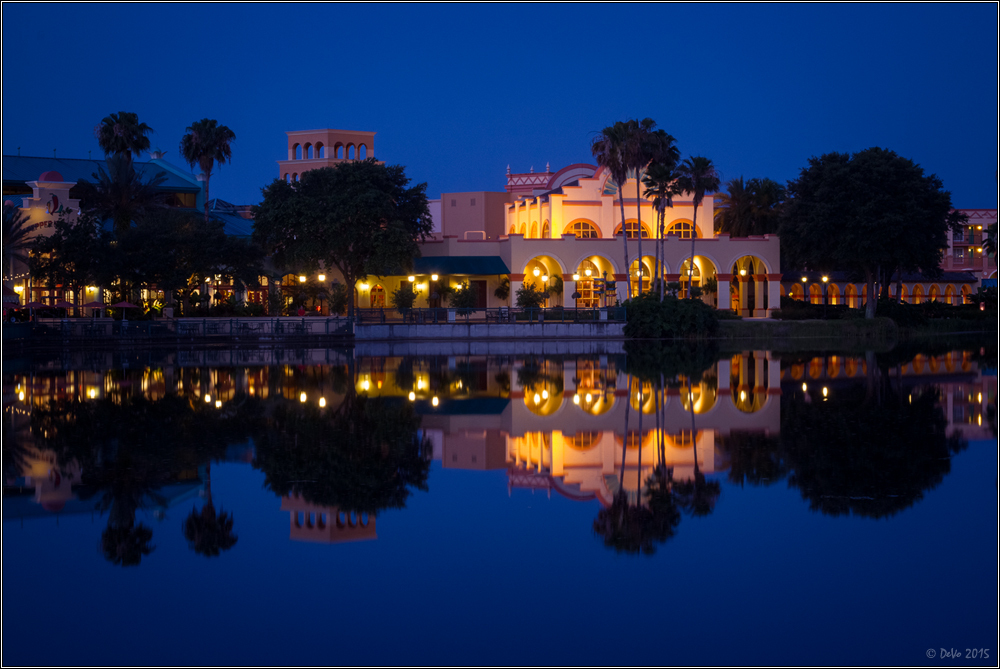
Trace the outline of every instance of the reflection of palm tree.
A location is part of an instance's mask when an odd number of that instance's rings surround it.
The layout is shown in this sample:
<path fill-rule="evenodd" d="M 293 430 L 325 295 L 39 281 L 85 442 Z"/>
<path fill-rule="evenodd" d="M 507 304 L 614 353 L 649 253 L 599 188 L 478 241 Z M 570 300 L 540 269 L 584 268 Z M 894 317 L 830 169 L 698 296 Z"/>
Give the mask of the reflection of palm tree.
<path fill-rule="evenodd" d="M 647 482 L 647 504 L 638 503 L 630 506 L 625 490 L 619 490 L 610 507 L 600 510 L 593 524 L 594 531 L 603 538 L 605 545 L 619 552 L 653 554 L 657 543 L 663 543 L 674 536 L 680 520 L 680 515 L 670 483 L 664 476 L 653 476 Z"/>
<path fill-rule="evenodd" d="M 121 526 L 109 524 L 102 534 L 101 541 L 102 553 L 107 560 L 113 564 L 123 566 L 139 566 L 142 557 L 150 554 L 156 547 L 149 545 L 152 538 L 152 530 L 141 523 Z"/>
<path fill-rule="evenodd" d="M 192 549 L 197 553 L 209 557 L 217 556 L 224 550 L 228 550 L 236 544 L 238 537 L 232 533 L 233 525 L 233 517 L 231 513 L 227 514 L 220 508 L 217 513 L 213 503 L 211 488 L 211 462 L 206 464 L 206 491 L 207 499 L 200 512 L 194 507 L 186 520 L 183 527 L 184 535 Z"/>
<path fill-rule="evenodd" d="M 718 481 L 708 481 L 699 469 L 698 460 L 696 431 L 694 411 L 692 381 L 689 375 L 688 380 L 688 405 L 691 416 L 691 429 L 694 460 L 694 474 L 692 480 L 674 483 L 680 506 L 687 512 L 694 516 L 704 516 L 711 513 L 721 492 L 721 487 Z"/>

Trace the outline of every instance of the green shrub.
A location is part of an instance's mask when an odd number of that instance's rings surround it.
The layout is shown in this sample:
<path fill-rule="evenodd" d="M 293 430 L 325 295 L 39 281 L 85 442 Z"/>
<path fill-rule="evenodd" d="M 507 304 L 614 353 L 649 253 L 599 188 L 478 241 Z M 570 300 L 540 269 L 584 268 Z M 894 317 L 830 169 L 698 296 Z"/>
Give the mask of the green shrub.
<path fill-rule="evenodd" d="M 394 291 L 391 296 L 391 304 L 401 315 L 405 315 L 412 308 L 417 296 L 413 288 L 411 283 L 404 283 L 400 288 Z"/>
<path fill-rule="evenodd" d="M 544 290 L 536 290 L 533 282 L 527 282 L 517 289 L 516 294 L 516 307 L 524 309 L 539 309 L 549 294 Z"/>
<path fill-rule="evenodd" d="M 464 316 L 470 314 L 477 306 L 478 300 L 476 291 L 472 289 L 467 280 L 454 289 L 449 301 L 450 306 L 456 309 L 456 314 Z"/>
<path fill-rule="evenodd" d="M 697 299 L 680 299 L 667 295 L 661 303 L 659 297 L 651 293 L 645 294 L 626 303 L 627 322 L 624 331 L 625 336 L 630 338 L 663 339 L 705 337 L 714 336 L 718 330 L 718 318 L 714 308 Z"/>

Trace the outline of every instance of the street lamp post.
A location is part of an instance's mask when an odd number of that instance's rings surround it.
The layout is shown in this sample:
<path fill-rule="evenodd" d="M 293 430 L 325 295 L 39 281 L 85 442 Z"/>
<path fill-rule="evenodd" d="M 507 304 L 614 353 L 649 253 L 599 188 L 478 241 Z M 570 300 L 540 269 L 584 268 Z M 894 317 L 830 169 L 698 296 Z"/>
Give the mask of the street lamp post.
<path fill-rule="evenodd" d="M 826 274 L 822 276 L 823 287 L 824 321 L 827 317 L 828 292 L 828 282 L 829 278 Z"/>

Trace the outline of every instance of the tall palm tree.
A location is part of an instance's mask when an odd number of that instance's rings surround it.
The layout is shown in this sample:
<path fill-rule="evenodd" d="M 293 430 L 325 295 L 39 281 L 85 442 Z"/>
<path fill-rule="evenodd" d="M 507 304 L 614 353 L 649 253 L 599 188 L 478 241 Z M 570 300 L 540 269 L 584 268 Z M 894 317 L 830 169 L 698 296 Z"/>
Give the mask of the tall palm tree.
<path fill-rule="evenodd" d="M 158 187 L 167 179 L 165 173 L 160 172 L 148 181 L 143 181 L 141 175 L 137 173 L 129 157 L 122 155 L 111 155 L 106 159 L 107 171 L 99 166 L 98 172 L 93 174 L 95 184 L 80 178 L 77 187 L 80 193 L 80 205 L 83 212 L 91 213 L 101 220 L 113 219 L 115 232 L 119 235 L 130 228 L 133 222 L 140 219 L 152 211 L 166 206 L 167 193 L 160 192 Z"/>
<path fill-rule="evenodd" d="M 137 157 L 150 148 L 150 141 L 147 136 L 154 131 L 146 123 L 140 123 L 136 113 L 121 111 L 116 114 L 112 113 L 103 119 L 99 125 L 95 127 L 94 132 L 100 146 L 106 155 L 125 156 L 130 163 L 133 156 Z"/>
<path fill-rule="evenodd" d="M 655 130 L 656 122 L 649 118 L 645 118 L 641 121 L 631 120 L 627 122 L 629 131 L 626 158 L 629 168 L 635 171 L 636 179 L 638 256 L 640 271 L 642 266 L 642 234 L 641 211 L 642 201 L 640 193 L 641 181 L 641 172 L 653 161 L 659 161 L 674 166 L 679 158 L 679 151 L 675 145 L 676 139 L 661 129 Z M 639 284 L 637 294 L 643 290 L 641 275 L 637 280 Z"/>
<path fill-rule="evenodd" d="M 695 243 L 697 235 L 697 213 L 706 192 L 713 192 L 719 189 L 720 177 L 710 159 L 698 155 L 684 160 L 679 167 L 680 177 L 677 182 L 682 190 L 693 194 L 693 204 L 694 208 L 692 221 L 691 254 L 688 265 L 688 295 L 691 296 L 691 283 L 695 254 Z"/>
<path fill-rule="evenodd" d="M 201 169 L 204 175 L 205 185 L 205 223 L 209 221 L 209 184 L 211 172 L 216 163 L 220 164 L 231 161 L 232 151 L 232 144 L 236 137 L 235 133 L 226 126 L 218 124 L 216 120 L 207 118 L 191 123 L 181 141 L 180 150 L 185 160 L 193 167 L 197 164 Z"/>
<path fill-rule="evenodd" d="M 29 259 L 27 253 L 34 241 L 31 233 L 38 228 L 38 224 L 30 224 L 20 208 L 11 204 L 4 206 L 3 248 L 4 260 L 4 280 L 12 279 L 15 260 L 27 265 Z"/>
<path fill-rule="evenodd" d="M 210 461 L 207 465 L 206 480 L 206 487 L 207 499 L 200 512 L 195 507 L 187 518 L 183 527 L 184 535 L 190 546 L 195 552 L 208 557 L 218 556 L 222 551 L 230 549 L 237 543 L 238 537 L 232 533 L 233 523 L 233 517 L 231 513 L 225 513 L 221 508 L 217 513 L 214 507 L 211 490 Z"/>
<path fill-rule="evenodd" d="M 605 168 L 617 186 L 619 200 L 621 212 L 621 227 L 623 239 L 625 269 L 628 295 L 631 295 L 631 281 L 627 237 L 625 229 L 624 195 L 623 190 L 627 179 L 629 167 L 626 153 L 628 145 L 629 128 L 627 123 L 620 121 L 603 129 L 594 139 L 591 146 L 592 154 L 599 166 Z"/>
<path fill-rule="evenodd" d="M 662 302 L 664 295 L 663 267 L 664 259 L 664 235 L 665 209 L 673 207 L 673 196 L 679 194 L 675 165 L 665 162 L 654 162 L 649 165 L 643 178 L 643 184 L 647 187 L 644 196 L 653 200 L 653 205 L 658 214 L 657 243 L 657 262 L 656 275 L 659 280 L 659 297 Z"/>
<path fill-rule="evenodd" d="M 715 213 L 715 226 L 718 232 L 726 233 L 733 237 L 748 237 L 753 227 L 753 196 L 742 176 L 729 180 L 726 184 L 726 192 L 720 192 L 717 196 L 717 207 Z"/>

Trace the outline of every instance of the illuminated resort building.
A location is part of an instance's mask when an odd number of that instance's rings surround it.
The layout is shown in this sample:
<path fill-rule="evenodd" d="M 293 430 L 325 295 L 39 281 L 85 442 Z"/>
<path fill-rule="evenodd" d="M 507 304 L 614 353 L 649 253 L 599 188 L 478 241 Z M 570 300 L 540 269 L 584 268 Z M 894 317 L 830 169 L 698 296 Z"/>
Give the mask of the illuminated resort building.
<path fill-rule="evenodd" d="M 76 186 L 81 179 L 94 183 L 99 170 L 107 170 L 104 160 L 15 156 L 4 155 L 3 160 L 3 198 L 5 207 L 11 206 L 20 209 L 28 224 L 37 226 L 31 235 L 51 235 L 56 222 L 61 218 L 71 222 L 77 219 L 79 212 L 79 190 Z M 160 152 L 154 150 L 149 161 L 132 163 L 140 178 L 147 181 L 161 174 L 165 179 L 156 189 L 165 196 L 165 204 L 169 207 L 201 216 L 204 209 L 204 187 L 199 177 L 164 160 Z M 57 301 L 82 304 L 101 300 L 105 287 L 96 286 L 86 287 L 81 295 L 75 295 L 71 286 L 35 286 L 28 275 L 28 267 L 15 259 L 12 275 L 4 277 L 4 286 L 17 292 L 22 305 L 32 302 L 53 306 Z M 234 205 L 216 199 L 209 202 L 211 216 L 224 224 L 225 235 L 248 238 L 253 231 L 249 206 Z M 164 299 L 163 291 L 143 290 L 142 299 Z M 232 287 L 220 283 L 210 288 L 211 296 L 226 291 L 231 295 Z M 262 295 L 257 292 L 244 296 L 251 301 L 261 301 Z"/>

